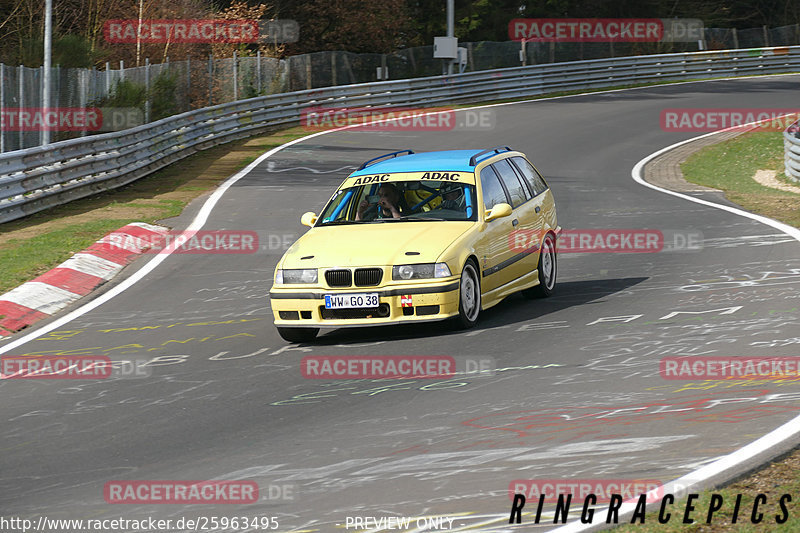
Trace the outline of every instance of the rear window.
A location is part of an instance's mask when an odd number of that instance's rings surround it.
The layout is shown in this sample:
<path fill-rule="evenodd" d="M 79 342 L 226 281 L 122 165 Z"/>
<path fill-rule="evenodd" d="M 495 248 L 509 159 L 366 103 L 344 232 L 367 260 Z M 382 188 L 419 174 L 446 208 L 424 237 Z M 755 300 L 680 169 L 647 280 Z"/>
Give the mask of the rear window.
<path fill-rule="evenodd" d="M 546 190 L 548 186 L 536 170 L 525 158 L 516 156 L 511 158 L 526 180 L 534 192 L 534 196 L 540 194 Z"/>
<path fill-rule="evenodd" d="M 502 160 L 490 165 L 493 166 L 500 177 L 507 190 L 511 200 L 511 205 L 515 208 L 523 203 L 530 198 L 530 193 L 521 181 L 517 173 L 512 167 L 508 160 Z"/>

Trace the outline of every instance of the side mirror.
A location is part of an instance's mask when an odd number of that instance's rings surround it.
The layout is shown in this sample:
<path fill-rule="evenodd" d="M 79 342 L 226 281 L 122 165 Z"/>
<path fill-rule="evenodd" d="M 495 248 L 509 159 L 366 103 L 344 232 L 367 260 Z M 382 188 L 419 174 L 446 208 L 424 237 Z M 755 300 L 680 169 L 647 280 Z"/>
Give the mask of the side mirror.
<path fill-rule="evenodd" d="M 493 206 L 493 208 L 486 212 L 485 217 L 485 222 L 489 222 L 492 220 L 508 216 L 512 214 L 512 207 L 507 203 L 501 203 Z"/>
<path fill-rule="evenodd" d="M 301 224 L 309 227 L 313 227 L 317 220 L 317 215 L 313 212 L 307 212 L 302 215 L 300 220 Z"/>

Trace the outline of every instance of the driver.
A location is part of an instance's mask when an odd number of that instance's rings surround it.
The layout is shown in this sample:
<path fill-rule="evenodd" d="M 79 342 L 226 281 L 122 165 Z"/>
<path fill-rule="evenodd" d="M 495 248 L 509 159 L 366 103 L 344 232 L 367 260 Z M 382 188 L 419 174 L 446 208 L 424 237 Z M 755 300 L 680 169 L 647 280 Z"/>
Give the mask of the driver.
<path fill-rule="evenodd" d="M 449 183 L 441 186 L 440 191 L 442 197 L 442 201 L 438 208 L 441 209 L 464 211 L 465 209 L 465 199 L 463 185 Z"/>
<path fill-rule="evenodd" d="M 399 219 L 402 215 L 403 208 L 400 193 L 396 186 L 390 183 L 383 183 L 378 190 L 379 201 L 377 205 L 377 218 L 392 218 Z M 356 221 L 365 220 L 365 214 L 370 204 L 365 198 L 359 205 L 356 215 Z"/>

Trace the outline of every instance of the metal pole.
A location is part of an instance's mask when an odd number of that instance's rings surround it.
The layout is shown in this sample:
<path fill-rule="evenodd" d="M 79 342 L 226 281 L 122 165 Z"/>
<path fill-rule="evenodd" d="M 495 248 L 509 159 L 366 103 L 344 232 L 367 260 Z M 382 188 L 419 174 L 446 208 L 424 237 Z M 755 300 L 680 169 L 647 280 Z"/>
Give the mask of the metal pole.
<path fill-rule="evenodd" d="M 212 107 L 212 92 L 213 82 L 212 78 L 213 74 L 213 54 L 210 53 L 208 63 L 208 105 Z"/>
<path fill-rule="evenodd" d="M 124 61 L 122 60 L 121 59 L 119 63 L 120 77 L 120 81 L 124 80 L 125 79 L 124 66 Z"/>
<path fill-rule="evenodd" d="M 87 105 L 88 97 L 88 79 L 89 75 L 88 70 L 84 69 L 80 69 L 78 72 L 78 78 L 79 106 L 84 109 Z M 86 137 L 87 131 L 85 128 L 81 130 L 80 135 L 82 137 Z"/>
<path fill-rule="evenodd" d="M 143 0 L 139 0 L 138 21 L 136 32 L 136 66 L 139 67 L 140 65 L 141 39 L 141 34 L 140 30 L 142 22 L 143 14 Z"/>
<path fill-rule="evenodd" d="M 42 98 L 43 102 L 42 108 L 43 126 L 41 140 L 41 144 L 45 145 L 50 143 L 50 132 L 46 123 L 49 109 L 50 97 L 50 87 L 52 35 L 52 0 L 45 0 L 45 7 L 44 51 L 43 70 L 42 83 L 43 81 L 43 94 Z"/>
<path fill-rule="evenodd" d="M 233 52 L 233 101 L 238 101 L 238 82 L 237 53 L 235 49 Z"/>
<path fill-rule="evenodd" d="M 337 80 L 336 57 L 336 51 L 331 51 L 331 74 L 332 86 L 337 86 Z"/>
<path fill-rule="evenodd" d="M 257 64 L 256 68 L 257 82 L 257 95 L 261 95 L 261 89 L 261 53 L 259 49 L 257 52 Z"/>
<path fill-rule="evenodd" d="M 187 111 L 191 109 L 191 57 L 187 55 L 187 68 L 186 72 L 187 82 L 187 88 L 186 86 L 187 92 Z"/>
<path fill-rule="evenodd" d="M 106 80 L 106 97 L 110 97 L 111 87 L 111 76 L 110 63 L 106 62 L 105 66 Z"/>
<path fill-rule="evenodd" d="M 454 0 L 447 0 L 447 37 L 454 37 Z M 450 59 L 447 64 L 447 74 L 452 76 L 453 72 L 453 66 L 455 59 Z"/>
<path fill-rule="evenodd" d="M 733 27 L 732 32 L 734 44 L 734 49 L 739 49 L 739 43 L 737 29 Z"/>
<path fill-rule="evenodd" d="M 21 64 L 18 68 L 19 74 L 18 73 L 19 87 L 18 99 L 19 103 L 19 111 L 18 124 L 20 125 L 19 134 L 19 145 L 18 149 L 24 149 L 24 132 L 21 126 L 21 122 L 23 109 L 25 104 L 24 79 L 24 68 Z"/>
<path fill-rule="evenodd" d="M 767 25 L 763 25 L 763 32 L 764 44 L 765 48 L 770 46 L 769 41 L 769 35 Z"/>
<path fill-rule="evenodd" d="M 148 56 L 145 60 L 145 86 L 146 90 L 145 113 L 145 123 L 149 123 L 150 121 L 151 104 L 150 97 L 150 61 Z"/>

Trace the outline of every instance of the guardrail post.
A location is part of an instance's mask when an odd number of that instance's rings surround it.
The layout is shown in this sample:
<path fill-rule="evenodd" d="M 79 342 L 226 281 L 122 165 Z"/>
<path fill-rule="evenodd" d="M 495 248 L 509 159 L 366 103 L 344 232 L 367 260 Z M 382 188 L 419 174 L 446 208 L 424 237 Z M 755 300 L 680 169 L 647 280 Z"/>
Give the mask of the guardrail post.
<path fill-rule="evenodd" d="M 768 47 L 770 46 L 769 41 L 769 34 L 768 29 L 766 25 L 762 25 L 763 31 L 764 46 Z"/>
<path fill-rule="evenodd" d="M 233 63 L 232 67 L 233 71 L 233 101 L 238 101 L 238 68 L 237 53 L 235 49 L 233 52 Z"/>
<path fill-rule="evenodd" d="M 144 122 L 149 124 L 150 120 L 151 107 L 150 94 L 150 61 L 148 56 L 145 60 L 145 87 L 146 91 L 145 110 L 145 118 Z"/>
<path fill-rule="evenodd" d="M 312 83 L 312 76 L 311 61 L 310 54 L 305 54 L 306 77 L 306 81 L 307 89 L 312 89 L 313 84 Z"/>
<path fill-rule="evenodd" d="M 554 64 L 555 60 L 555 43 L 554 41 L 550 41 L 549 46 L 549 62 Z M 613 56 L 613 50 L 612 52 L 612 58 Z"/>
<path fill-rule="evenodd" d="M 738 33 L 736 28 L 732 28 L 732 33 L 734 44 L 734 48 L 739 50 L 739 46 Z"/>
<path fill-rule="evenodd" d="M 105 78 L 106 97 L 109 97 L 111 92 L 111 76 L 110 63 L 106 61 L 105 66 Z"/>
<path fill-rule="evenodd" d="M 120 59 L 119 63 L 120 77 L 120 81 L 124 80 L 125 78 L 124 65 L 124 61 Z"/>
<path fill-rule="evenodd" d="M 336 51 L 331 51 L 331 77 L 332 85 L 334 86 L 338 85 L 337 80 L 336 57 Z"/>

